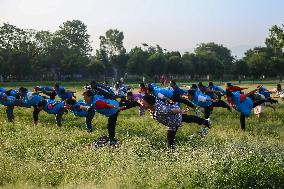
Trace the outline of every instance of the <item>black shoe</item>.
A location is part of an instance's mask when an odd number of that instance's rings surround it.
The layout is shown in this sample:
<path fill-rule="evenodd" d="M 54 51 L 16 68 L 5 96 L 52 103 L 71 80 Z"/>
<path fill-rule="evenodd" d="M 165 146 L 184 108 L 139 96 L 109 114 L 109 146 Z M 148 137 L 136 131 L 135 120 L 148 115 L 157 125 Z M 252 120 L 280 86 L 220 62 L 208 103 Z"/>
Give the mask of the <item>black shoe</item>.
<path fill-rule="evenodd" d="M 100 148 L 101 147 L 107 143 L 108 143 L 109 139 L 107 136 L 104 136 L 100 137 L 97 141 L 93 142 L 92 146 L 96 148 Z"/>
<path fill-rule="evenodd" d="M 115 139 L 111 139 L 111 141 L 110 139 L 108 143 L 110 147 L 117 147 L 117 141 Z"/>
<path fill-rule="evenodd" d="M 210 129 L 211 129 L 212 125 L 211 120 L 210 122 L 210 118 L 206 119 L 205 118 L 204 126 Z"/>

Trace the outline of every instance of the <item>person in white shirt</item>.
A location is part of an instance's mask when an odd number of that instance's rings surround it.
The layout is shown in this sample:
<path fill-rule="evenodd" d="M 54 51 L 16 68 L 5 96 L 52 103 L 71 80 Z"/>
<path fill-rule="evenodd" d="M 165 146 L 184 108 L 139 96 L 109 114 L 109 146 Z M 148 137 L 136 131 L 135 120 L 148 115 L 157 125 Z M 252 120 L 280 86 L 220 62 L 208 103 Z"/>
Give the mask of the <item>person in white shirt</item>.
<path fill-rule="evenodd" d="M 277 84 L 276 88 L 275 88 L 269 91 L 272 93 L 275 93 L 276 94 L 276 98 L 282 98 L 280 99 L 284 100 L 284 91 L 281 87 L 281 84 Z"/>

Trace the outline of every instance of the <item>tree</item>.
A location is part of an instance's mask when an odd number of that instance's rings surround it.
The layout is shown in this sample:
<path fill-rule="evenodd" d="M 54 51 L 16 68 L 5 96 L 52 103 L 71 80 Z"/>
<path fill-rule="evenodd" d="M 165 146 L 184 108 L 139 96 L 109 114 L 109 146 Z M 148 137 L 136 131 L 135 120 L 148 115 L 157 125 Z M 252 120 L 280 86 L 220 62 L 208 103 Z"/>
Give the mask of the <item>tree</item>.
<path fill-rule="evenodd" d="M 131 73 L 138 74 L 142 74 L 146 72 L 145 65 L 149 55 L 147 51 L 142 51 L 144 50 L 140 47 L 134 47 L 129 53 L 129 58 L 127 64 L 127 70 Z"/>
<path fill-rule="evenodd" d="M 275 75 L 273 63 L 271 60 L 270 56 L 269 49 L 264 47 L 256 47 L 256 48 L 248 50 L 245 54 L 245 56 L 243 59 L 248 65 L 252 76 L 256 79 L 263 75 L 270 76 Z"/>
<path fill-rule="evenodd" d="M 165 73 L 166 60 L 164 54 L 159 53 L 155 53 L 155 54 L 150 55 L 147 60 L 146 67 L 146 71 L 147 75 L 154 76 L 156 74 L 161 74 Z"/>
<path fill-rule="evenodd" d="M 244 76 L 248 76 L 250 72 L 249 71 L 249 67 L 246 61 L 242 60 L 238 60 L 233 63 L 232 72 L 236 77 L 237 75 L 236 79 L 237 78 Z"/>
<path fill-rule="evenodd" d="M 166 68 L 167 70 L 166 72 L 170 74 L 180 74 L 181 70 L 182 70 L 181 57 L 179 56 L 171 56 L 166 60 L 167 62 Z"/>
<path fill-rule="evenodd" d="M 116 78 L 118 73 L 118 72 L 122 72 L 126 67 L 126 63 L 127 62 L 126 57 L 126 51 L 123 45 L 124 34 L 118 30 L 116 29 L 111 29 L 106 32 L 105 36 L 101 36 L 99 37 L 100 41 L 100 50 L 106 54 L 111 64 Z M 126 59 L 126 62 L 124 62 L 125 61 Z"/>
<path fill-rule="evenodd" d="M 208 59 L 210 64 L 208 64 L 209 67 L 214 69 L 216 67 L 215 72 L 212 71 L 211 73 L 213 73 L 218 72 L 216 75 L 220 76 L 220 74 L 224 77 L 228 79 L 229 75 L 231 75 L 232 69 L 232 65 L 234 58 L 231 54 L 231 51 L 227 48 L 222 45 L 211 42 L 209 43 L 203 43 L 198 46 L 195 50 L 196 55 L 199 56 L 204 57 L 202 58 Z M 215 66 L 213 65 L 211 64 L 215 64 Z M 224 70 L 219 70 L 222 69 Z"/>
<path fill-rule="evenodd" d="M 85 70 L 84 69 L 89 63 L 89 59 L 88 57 L 92 49 L 90 43 L 90 36 L 87 32 L 87 26 L 82 22 L 78 20 L 74 20 L 70 21 L 67 21 L 63 23 L 55 33 L 49 50 L 49 55 L 51 56 L 51 60 L 53 60 L 52 69 L 56 72 L 60 71 L 59 75 L 60 73 L 71 75 L 74 73 L 83 74 Z M 58 69 L 59 66 L 59 71 Z"/>
<path fill-rule="evenodd" d="M 181 58 L 181 62 L 182 68 L 181 73 L 187 75 L 189 75 L 193 77 L 195 72 L 194 69 L 194 63 L 196 66 L 196 58 L 195 54 L 186 52 L 186 53 L 183 54 Z"/>
<path fill-rule="evenodd" d="M 266 42 L 265 42 L 268 48 L 272 48 L 273 49 L 275 54 L 281 54 L 283 52 L 284 44 L 284 25 L 280 26 L 274 25 L 269 31 L 269 36 L 266 40 Z"/>

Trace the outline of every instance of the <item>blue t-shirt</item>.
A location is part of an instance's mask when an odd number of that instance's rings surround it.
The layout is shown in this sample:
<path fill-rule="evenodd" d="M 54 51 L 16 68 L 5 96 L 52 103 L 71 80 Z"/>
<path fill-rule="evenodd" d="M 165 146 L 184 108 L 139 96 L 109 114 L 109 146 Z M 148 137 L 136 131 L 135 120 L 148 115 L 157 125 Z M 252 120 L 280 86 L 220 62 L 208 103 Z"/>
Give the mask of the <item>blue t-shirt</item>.
<path fill-rule="evenodd" d="M 55 100 L 47 99 L 46 102 L 47 102 L 44 108 L 44 111 L 50 114 L 57 114 L 60 109 L 64 106 L 64 101 L 60 101 L 62 102 Z M 48 108 L 50 104 L 56 104 L 54 103 L 58 103 L 50 109 Z"/>
<path fill-rule="evenodd" d="M 106 103 L 114 105 L 116 107 L 120 106 L 119 105 L 119 102 L 115 100 L 107 99 L 102 96 L 98 95 L 96 95 L 93 97 L 92 108 L 93 106 L 95 110 L 101 114 L 107 116 L 105 117 L 109 117 L 115 114 L 119 111 L 117 108 L 104 108 L 100 109 L 97 107 L 96 106 L 96 102 L 100 100 L 106 102 Z"/>
<path fill-rule="evenodd" d="M 83 106 L 90 106 L 90 104 L 83 101 L 84 100 L 78 100 L 80 101 L 76 102 L 76 104 L 72 106 L 72 109 L 70 110 L 68 110 L 76 116 L 83 117 L 87 117 L 88 113 L 89 113 L 88 111 L 90 111 L 95 112 L 94 108 L 93 110 L 92 108 L 87 111 L 88 110 L 86 109 L 82 109 L 80 108 L 81 104 Z"/>

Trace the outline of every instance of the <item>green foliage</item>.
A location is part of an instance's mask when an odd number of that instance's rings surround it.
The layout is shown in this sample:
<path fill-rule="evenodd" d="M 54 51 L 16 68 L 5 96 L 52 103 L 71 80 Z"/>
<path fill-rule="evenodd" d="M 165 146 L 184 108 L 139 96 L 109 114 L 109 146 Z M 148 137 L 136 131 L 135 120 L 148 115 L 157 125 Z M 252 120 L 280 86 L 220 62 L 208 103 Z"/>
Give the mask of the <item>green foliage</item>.
<path fill-rule="evenodd" d="M 202 139 L 197 137 L 190 139 L 190 135 L 196 132 L 201 127 L 195 124 L 184 124 L 177 134 L 177 148 L 175 152 L 168 151 L 165 144 L 166 130 L 164 126 L 152 120 L 149 116 L 139 118 L 137 108 L 121 112 L 118 118 L 117 133 L 117 138 L 120 144 L 119 148 L 114 149 L 107 147 L 99 149 L 92 149 L 88 146 L 92 141 L 107 133 L 106 128 L 107 119 L 100 115 L 96 114 L 92 124 L 97 128 L 90 134 L 86 132 L 83 118 L 74 117 L 69 114 L 65 115 L 62 128 L 55 127 L 54 116 L 41 112 L 39 125 L 35 128 L 32 124 L 32 109 L 15 108 L 16 121 L 12 124 L 5 121 L 5 108 L 0 106 L 0 187 L 5 188 L 284 188 L 284 130 L 283 111 L 284 105 L 281 101 L 275 112 L 265 108 L 264 113 L 260 119 L 253 116 L 247 119 L 247 131 L 242 133 L 239 123 L 239 114 L 234 111 L 230 114 L 226 109 L 215 108 L 212 116 L 213 126 L 206 138 Z M 81 98 L 81 86 L 71 83 L 67 86 L 72 86 L 71 90 L 77 91 L 76 97 Z M 255 88 L 251 84 L 243 87 Z M 189 114 L 194 114 L 190 110 Z"/>
<path fill-rule="evenodd" d="M 210 79 L 223 80 L 239 79 L 245 76 L 248 79 L 259 79 L 263 75 L 267 77 L 280 77 L 284 75 L 284 34 L 283 26 L 272 26 L 266 39 L 266 46 L 262 47 L 257 47 L 248 50 L 243 58 L 239 59 L 233 57 L 230 50 L 221 44 L 217 44 L 213 42 L 206 43 L 202 43 L 196 47 L 193 53 L 187 53 L 182 54 L 177 51 L 168 51 L 157 44 L 152 46 L 142 42 L 141 47 L 137 46 L 127 52 L 123 44 L 124 37 L 124 33 L 116 29 L 110 29 L 103 35 L 99 37 L 100 41 L 100 48 L 93 53 L 91 45 L 90 36 L 87 31 L 87 27 L 81 20 L 73 20 L 62 23 L 55 32 L 45 31 L 38 31 L 30 29 L 22 29 L 4 22 L 0 27 L 0 62 L 1 76 L 6 80 L 37 80 L 41 79 L 60 80 L 66 78 L 73 78 L 77 75 L 82 76 L 83 78 L 104 76 L 117 78 L 122 76 L 127 72 L 130 74 L 142 75 L 151 77 L 165 74 L 177 76 L 185 76 L 200 80 L 210 76 Z"/>

